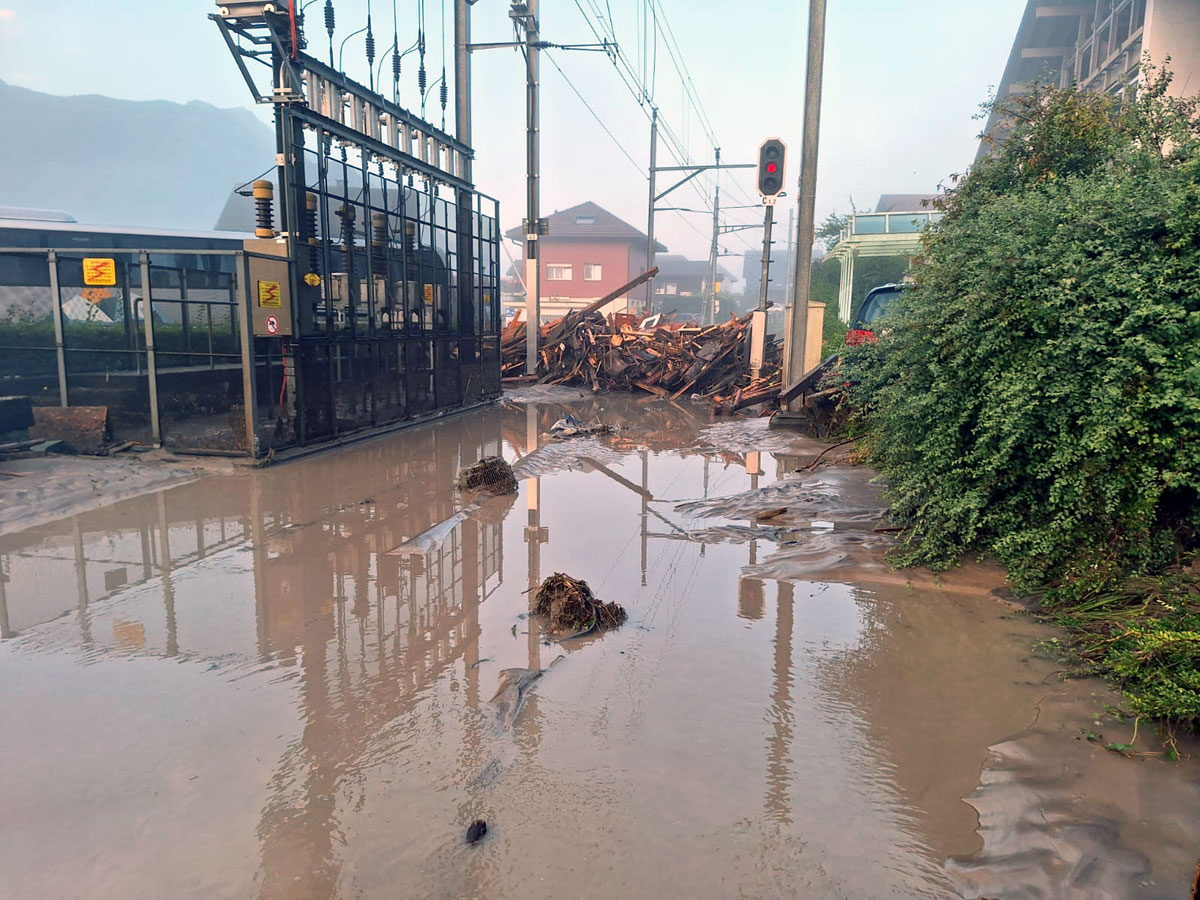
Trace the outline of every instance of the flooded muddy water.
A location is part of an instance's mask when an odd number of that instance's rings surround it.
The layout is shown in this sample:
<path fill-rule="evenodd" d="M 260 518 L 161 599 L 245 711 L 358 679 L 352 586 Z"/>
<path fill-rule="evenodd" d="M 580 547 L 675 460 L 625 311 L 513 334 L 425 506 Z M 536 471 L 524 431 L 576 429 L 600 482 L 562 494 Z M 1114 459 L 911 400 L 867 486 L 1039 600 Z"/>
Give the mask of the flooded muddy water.
<path fill-rule="evenodd" d="M 1200 848 L 1200 769 L 1195 760 L 1128 759 L 1102 748 L 1133 730 L 1103 713 L 1117 699 L 1095 681 L 1063 681 L 1057 662 L 1034 648 L 1053 633 L 992 596 L 1001 574 L 980 565 L 941 575 L 890 570 L 881 558 L 889 538 L 874 531 L 884 510 L 866 469 L 837 466 L 795 475 L 823 446 L 749 421 L 719 422 L 670 403 L 535 390 L 488 409 L 294 463 L 205 479 L 0 537 L 0 895 L 18 897 L 502 898 L 739 897 L 1185 898 Z M 587 580 L 600 600 L 622 603 L 630 617 L 619 629 L 554 642 L 528 614 L 528 589 L 556 571 Z M 459 466 L 498 453 L 514 464 L 521 493 L 497 498 L 459 497 L 452 488 Z M 564 412 L 621 427 L 610 436 L 553 441 L 545 433 Z M 484 840 L 468 846 L 465 829 L 476 818 L 489 823 Z"/>

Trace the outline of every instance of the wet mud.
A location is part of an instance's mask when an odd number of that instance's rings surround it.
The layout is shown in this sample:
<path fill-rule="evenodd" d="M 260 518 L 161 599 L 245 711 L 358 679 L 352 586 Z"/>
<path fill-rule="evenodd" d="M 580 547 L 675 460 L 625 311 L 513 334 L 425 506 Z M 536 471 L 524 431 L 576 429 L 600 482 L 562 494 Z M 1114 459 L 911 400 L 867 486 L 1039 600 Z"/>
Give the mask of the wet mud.
<path fill-rule="evenodd" d="M 175 486 L 0 536 L 0 801 L 6 836 L 0 847 L 3 893 L 10 896 L 335 897 L 994 897 L 1185 898 L 1200 848 L 1200 773 L 1194 744 L 1179 741 L 1185 759 L 1127 758 L 1103 749 L 1133 729 L 1105 711 L 1121 701 L 1095 680 L 1063 680 L 1060 663 L 1036 648 L 1054 633 L 996 598 L 1003 574 L 983 563 L 939 575 L 887 568 L 882 502 L 869 470 L 837 464 L 799 473 L 826 445 L 767 429 L 763 420 L 708 421 L 703 407 L 529 387 L 500 406 L 290 464 Z M 619 602 L 630 614 L 622 628 L 558 642 L 529 611 L 530 591 L 556 570 L 586 580 L 601 600 Z M 496 454 L 514 465 L 518 495 L 463 497 L 453 485 L 460 467 Z M 550 443 L 543 435 L 568 412 L 615 432 Z M 488 826 L 476 845 L 463 838 L 476 820 Z M 757 514 L 787 509 L 761 525 Z"/>

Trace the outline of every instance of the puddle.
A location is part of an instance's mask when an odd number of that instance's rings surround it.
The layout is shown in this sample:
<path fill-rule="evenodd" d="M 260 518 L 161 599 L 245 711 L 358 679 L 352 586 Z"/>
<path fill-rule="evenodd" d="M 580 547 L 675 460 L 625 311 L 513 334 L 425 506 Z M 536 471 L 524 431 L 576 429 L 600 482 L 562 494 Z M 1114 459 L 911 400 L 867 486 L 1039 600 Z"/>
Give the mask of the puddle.
<path fill-rule="evenodd" d="M 977 565 L 939 576 L 890 570 L 881 560 L 889 538 L 873 531 L 883 507 L 867 470 L 839 466 L 797 474 L 823 447 L 747 419 L 710 424 L 692 405 L 527 389 L 524 399 L 321 456 L 176 487 L 0 537 L 0 802 L 7 828 L 0 865 L 12 896 L 339 897 L 1184 897 L 1200 850 L 1200 767 L 1112 755 L 1083 733 L 1124 741 L 1129 724 L 1099 718 L 1113 697 L 1094 681 L 1068 681 L 1032 647 L 1051 632 L 992 598 L 1001 574 Z M 621 602 L 631 617 L 621 628 L 558 644 L 527 613 L 528 589 L 556 570 L 586 579 L 600 600 Z M 516 464 L 520 495 L 470 499 L 452 490 L 459 466 L 495 454 Z M 546 443 L 541 437 L 564 412 L 621 428 L 611 436 Z M 465 844 L 466 825 L 482 817 L 489 832 L 476 847 Z M 754 514 L 781 506 L 788 516 L 757 525 Z"/>

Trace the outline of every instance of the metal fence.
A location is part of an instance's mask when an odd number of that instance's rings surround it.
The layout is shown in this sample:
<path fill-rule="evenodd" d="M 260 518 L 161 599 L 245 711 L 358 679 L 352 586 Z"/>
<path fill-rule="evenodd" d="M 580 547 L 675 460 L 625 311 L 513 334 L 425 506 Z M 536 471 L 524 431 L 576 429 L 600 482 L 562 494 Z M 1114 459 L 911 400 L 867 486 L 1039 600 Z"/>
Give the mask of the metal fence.
<path fill-rule="evenodd" d="M 499 393 L 498 235 L 495 217 L 475 209 L 474 281 L 478 299 L 470 322 L 462 321 L 463 304 L 449 301 L 460 294 L 454 275 L 454 240 L 439 248 L 435 235 L 442 200 L 431 193 L 429 203 L 414 217 L 399 216 L 383 247 L 370 247 L 366 232 L 354 254 L 386 259 L 403 253 L 399 235 L 413 234 L 413 254 L 439 263 L 446 277 L 436 279 L 421 267 L 383 267 L 362 303 L 356 295 L 337 302 L 338 280 L 327 278 L 313 311 L 323 325 L 289 339 L 257 337 L 252 333 L 250 262 L 273 257 L 241 249 L 132 249 L 116 247 L 0 248 L 0 395 L 28 395 L 36 405 L 107 406 L 114 439 L 160 444 L 176 450 L 261 455 L 276 449 L 314 443 L 478 403 Z M 111 263 L 111 283 L 99 287 L 84 269 L 98 258 Z M 409 222 L 429 222 L 423 235 Z"/>

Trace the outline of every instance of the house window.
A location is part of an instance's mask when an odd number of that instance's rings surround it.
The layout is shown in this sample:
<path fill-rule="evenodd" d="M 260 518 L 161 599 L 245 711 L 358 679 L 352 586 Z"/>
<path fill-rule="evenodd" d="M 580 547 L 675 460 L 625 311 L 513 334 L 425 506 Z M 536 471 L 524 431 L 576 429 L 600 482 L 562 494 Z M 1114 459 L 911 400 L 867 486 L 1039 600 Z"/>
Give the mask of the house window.
<path fill-rule="evenodd" d="M 575 219 L 575 225 L 595 225 L 595 215 L 577 215 Z"/>
<path fill-rule="evenodd" d="M 602 266 L 599 264 L 584 264 L 583 271 L 583 276 L 585 281 L 602 281 Z"/>
<path fill-rule="evenodd" d="M 570 281 L 573 277 L 572 264 L 547 264 L 547 278 L 551 281 Z"/>

